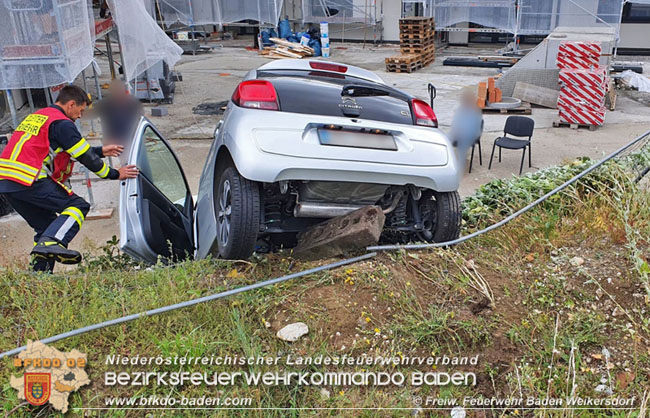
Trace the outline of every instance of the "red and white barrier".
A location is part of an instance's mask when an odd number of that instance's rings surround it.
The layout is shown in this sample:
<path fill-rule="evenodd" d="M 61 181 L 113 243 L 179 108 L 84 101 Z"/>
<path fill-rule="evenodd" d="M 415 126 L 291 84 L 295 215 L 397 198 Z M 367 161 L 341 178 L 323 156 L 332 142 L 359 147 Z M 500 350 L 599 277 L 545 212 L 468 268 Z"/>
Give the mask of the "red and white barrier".
<path fill-rule="evenodd" d="M 578 102 L 583 105 L 587 105 L 595 108 L 599 108 L 603 106 L 605 99 L 606 92 L 604 88 L 594 88 L 588 85 L 578 86 L 580 85 L 567 84 L 569 85 L 563 85 L 560 90 L 560 97 L 570 102 Z"/>
<path fill-rule="evenodd" d="M 560 69 L 559 78 L 560 83 L 567 85 L 573 84 L 574 85 L 589 85 L 597 88 L 605 86 L 608 84 L 606 67 L 600 67 L 592 69 Z"/>
<path fill-rule="evenodd" d="M 605 111 L 604 104 L 608 86 L 607 69 L 598 65 L 602 50 L 600 44 L 595 42 L 561 42 L 557 58 L 557 65 L 560 69 L 559 80 L 561 87 L 557 104 L 559 111 L 560 121 L 565 123 L 587 125 L 600 125 L 604 124 Z"/>
<path fill-rule="evenodd" d="M 559 46 L 559 54 L 578 56 L 585 57 L 595 57 L 600 58 L 602 53 L 602 49 L 600 43 L 594 42 L 590 42 L 573 41 L 569 42 L 561 42 Z"/>
<path fill-rule="evenodd" d="M 590 125 L 596 125 L 600 126 L 604 123 L 605 113 L 605 107 L 596 108 L 588 105 L 585 105 L 567 100 L 566 98 L 560 97 L 557 104 L 561 121 L 567 123 Z"/>
<path fill-rule="evenodd" d="M 558 68 L 580 69 L 585 68 L 594 68 L 599 66 L 599 57 L 589 56 L 581 56 L 564 54 L 558 53 L 557 58 L 557 64 Z"/>

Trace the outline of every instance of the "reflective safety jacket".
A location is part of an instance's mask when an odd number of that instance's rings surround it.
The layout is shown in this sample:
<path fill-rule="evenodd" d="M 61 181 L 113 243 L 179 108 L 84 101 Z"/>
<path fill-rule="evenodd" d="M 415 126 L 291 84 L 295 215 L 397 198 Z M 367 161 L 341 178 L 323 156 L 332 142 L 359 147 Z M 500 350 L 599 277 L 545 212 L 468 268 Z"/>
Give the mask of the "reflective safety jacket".
<path fill-rule="evenodd" d="M 57 141 L 64 144 L 65 149 L 55 141 L 51 142 L 49 138 L 50 126 L 54 121 L 69 120 L 57 105 L 42 109 L 27 117 L 18 127 L 4 151 L 0 157 L 0 180 L 5 179 L 29 186 L 36 180 L 49 177 L 72 195 L 71 190 L 64 184 L 71 176 L 74 163 L 73 158 L 79 160 L 99 177 L 115 179 L 120 175 L 117 171 L 108 167 L 101 159 L 101 153 L 89 152 L 91 148 L 88 142 L 72 127 L 71 136 L 65 135 L 65 141 L 60 137 Z"/>
<path fill-rule="evenodd" d="M 58 120 L 69 119 L 64 113 L 55 108 L 47 107 L 27 116 L 19 125 L 10 139 L 6 147 L 0 156 L 0 179 L 10 180 L 29 187 L 39 177 L 44 161 L 50 152 L 48 133 L 50 124 Z"/>

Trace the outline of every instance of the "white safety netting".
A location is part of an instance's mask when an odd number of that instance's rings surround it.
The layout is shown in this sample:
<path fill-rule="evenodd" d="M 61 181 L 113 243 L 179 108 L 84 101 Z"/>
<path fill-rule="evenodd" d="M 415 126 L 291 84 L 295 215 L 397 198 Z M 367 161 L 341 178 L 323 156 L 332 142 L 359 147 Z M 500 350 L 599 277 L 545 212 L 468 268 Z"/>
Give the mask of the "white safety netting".
<path fill-rule="evenodd" d="M 72 82 L 79 73 L 91 63 L 93 55 L 94 21 L 86 0 L 0 0 L 0 27 L 2 31 L 0 38 L 0 89 L 42 88 Z"/>
<path fill-rule="evenodd" d="M 620 21 L 622 0 L 519 0 L 520 6 L 520 22 L 517 34 L 547 34 L 557 27 L 589 27 L 608 26 L 617 28 Z"/>
<path fill-rule="evenodd" d="M 513 32 L 516 24 L 516 15 L 515 0 L 434 0 L 434 13 L 436 28 L 447 28 L 459 23 L 466 22 L 470 22 L 497 29 Z"/>
<path fill-rule="evenodd" d="M 145 5 L 141 0 L 108 0 L 113 18 L 118 28 L 120 42 L 122 50 L 123 64 L 127 80 L 132 80 L 149 68 L 163 60 L 172 68 L 179 59 L 183 52 L 182 48 L 174 43 L 147 12 Z"/>
<path fill-rule="evenodd" d="M 186 25 L 222 24 L 238 22 L 245 20 L 253 20 L 265 24 L 277 25 L 282 4 L 282 0 L 241 0 L 237 1 L 229 0 L 145 0 L 148 12 L 159 21 L 167 25 L 178 23 Z"/>
<path fill-rule="evenodd" d="M 623 0 L 518 0 L 455 0 L 433 0 L 433 15 L 436 21 L 436 28 L 440 29 L 452 27 L 455 23 L 469 22 L 511 33 L 524 34 L 548 34 L 558 26 L 579 27 L 610 26 L 618 27 Z"/>
<path fill-rule="evenodd" d="M 316 22 L 325 21 L 333 23 L 360 23 L 373 24 L 376 22 L 377 6 L 375 0 L 302 0 L 303 22 Z"/>

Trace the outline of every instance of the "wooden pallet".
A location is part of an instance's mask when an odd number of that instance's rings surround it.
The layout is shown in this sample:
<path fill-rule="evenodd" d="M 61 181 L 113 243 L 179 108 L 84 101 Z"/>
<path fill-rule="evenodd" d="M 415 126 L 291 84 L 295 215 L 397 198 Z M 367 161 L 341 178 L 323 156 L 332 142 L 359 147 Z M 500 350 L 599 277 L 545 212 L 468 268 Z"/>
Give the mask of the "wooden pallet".
<path fill-rule="evenodd" d="M 418 62 L 421 62 L 422 58 L 420 55 L 414 54 L 405 54 L 401 55 L 395 56 L 385 58 L 385 64 L 410 64 Z"/>
<path fill-rule="evenodd" d="M 553 122 L 553 127 L 571 127 L 569 128 L 574 129 L 585 128 L 590 130 L 588 131 L 593 131 L 599 126 L 597 125 L 585 124 L 581 124 L 564 122 L 560 120 L 557 120 Z"/>
<path fill-rule="evenodd" d="M 405 24 L 423 24 L 427 23 L 434 24 L 434 18 L 430 17 L 408 17 L 406 18 L 401 18 L 399 19 L 399 23 L 400 25 Z"/>
<path fill-rule="evenodd" d="M 529 102 L 522 102 L 520 106 L 516 108 L 508 109 L 497 109 L 486 107 L 482 109 L 483 113 L 503 114 L 524 115 L 528 115 L 532 114 L 532 108 Z"/>
<path fill-rule="evenodd" d="M 422 62 L 416 62 L 418 63 L 404 64 L 387 64 L 386 67 L 387 71 L 391 72 L 402 73 L 411 73 L 420 69 L 424 66 Z"/>
<path fill-rule="evenodd" d="M 400 33 L 413 33 L 430 32 L 434 32 L 436 28 L 432 25 L 400 25 L 399 30 Z"/>
<path fill-rule="evenodd" d="M 401 39 L 400 42 L 400 46 L 411 47 L 418 47 L 423 48 L 436 45 L 435 44 L 435 42 L 431 39 L 432 40 L 410 39 Z"/>
<path fill-rule="evenodd" d="M 412 54 L 429 55 L 435 53 L 435 45 L 430 45 L 425 47 L 415 46 L 404 45 L 400 45 L 400 52 L 403 54 Z"/>

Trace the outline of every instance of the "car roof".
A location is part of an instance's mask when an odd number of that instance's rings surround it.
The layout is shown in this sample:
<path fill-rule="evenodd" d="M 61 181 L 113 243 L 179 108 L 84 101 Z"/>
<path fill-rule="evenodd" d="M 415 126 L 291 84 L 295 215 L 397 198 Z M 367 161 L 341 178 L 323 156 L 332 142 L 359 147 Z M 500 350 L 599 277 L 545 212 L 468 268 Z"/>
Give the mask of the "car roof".
<path fill-rule="evenodd" d="M 346 64 L 330 61 L 302 59 L 283 59 L 270 62 L 258 68 L 257 71 L 282 70 L 297 70 L 312 71 L 315 69 L 311 67 L 311 62 L 325 63 L 347 67 L 346 75 L 382 84 L 386 83 L 376 74 L 368 70 Z M 319 68 L 318 71 L 325 72 L 330 72 L 340 74 L 339 72 L 329 71 L 325 69 Z"/>

